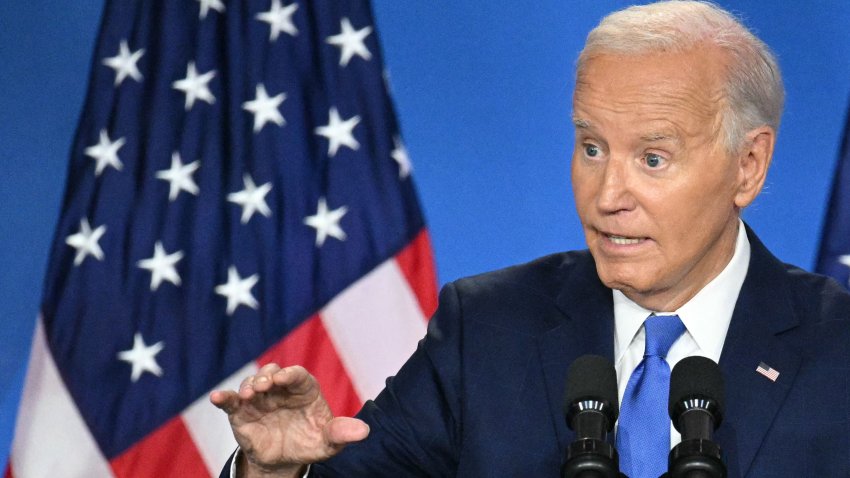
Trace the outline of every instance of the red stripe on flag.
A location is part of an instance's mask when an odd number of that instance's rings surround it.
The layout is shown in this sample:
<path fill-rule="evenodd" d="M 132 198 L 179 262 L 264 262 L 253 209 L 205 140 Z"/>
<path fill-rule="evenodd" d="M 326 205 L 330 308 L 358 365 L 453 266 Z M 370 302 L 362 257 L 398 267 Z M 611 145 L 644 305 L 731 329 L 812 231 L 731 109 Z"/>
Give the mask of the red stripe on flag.
<path fill-rule="evenodd" d="M 438 296 L 436 275 L 434 264 L 433 252 L 428 231 L 423 228 L 420 232 L 396 257 L 396 261 L 416 296 L 425 317 L 430 318 L 437 308 Z"/>
<path fill-rule="evenodd" d="M 360 408 L 363 402 L 356 392 L 346 370 L 339 357 L 333 344 L 318 315 L 314 315 L 272 347 L 256 360 L 260 367 L 268 363 L 273 362 L 281 366 L 300 365 L 309 371 L 320 383 L 322 392 L 334 415 L 347 416 L 354 415 Z"/>
<path fill-rule="evenodd" d="M 11 463 L 7 463 L 7 466 L 5 470 L 4 477 L 5 478 L 14 478 L 12 471 Z"/>
<path fill-rule="evenodd" d="M 117 478 L 158 477 L 209 477 L 210 473 L 197 449 L 194 444 L 193 440 L 183 422 L 179 417 L 175 417 L 116 458 L 111 460 L 110 464 Z"/>

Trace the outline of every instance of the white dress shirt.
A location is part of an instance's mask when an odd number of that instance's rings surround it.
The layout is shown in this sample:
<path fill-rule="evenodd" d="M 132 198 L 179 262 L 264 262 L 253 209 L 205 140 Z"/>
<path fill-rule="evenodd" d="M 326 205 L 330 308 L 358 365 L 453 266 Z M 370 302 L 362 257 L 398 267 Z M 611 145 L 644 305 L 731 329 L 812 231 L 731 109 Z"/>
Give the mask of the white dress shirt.
<path fill-rule="evenodd" d="M 669 350 L 666 359 L 671 369 L 682 359 L 691 356 L 704 356 L 718 363 L 739 293 L 747 273 L 750 257 L 750 246 L 743 223 L 739 220 L 739 229 L 733 256 L 725 268 L 690 300 L 676 311 L 655 311 L 647 310 L 630 300 L 621 291 L 613 290 L 615 327 L 615 341 L 614 348 L 615 364 L 618 380 L 618 396 L 621 404 L 631 374 L 642 360 L 645 347 L 645 333 L 643 322 L 653 312 L 659 315 L 679 315 L 687 330 L 675 341 Z M 671 448 L 681 441 L 681 437 L 671 423 Z"/>

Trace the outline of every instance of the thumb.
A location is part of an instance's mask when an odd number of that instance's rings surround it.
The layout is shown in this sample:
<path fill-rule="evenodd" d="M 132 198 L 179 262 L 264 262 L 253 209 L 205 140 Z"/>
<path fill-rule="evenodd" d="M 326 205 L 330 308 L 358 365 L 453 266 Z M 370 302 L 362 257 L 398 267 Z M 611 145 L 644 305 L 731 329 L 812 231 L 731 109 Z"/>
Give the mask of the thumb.
<path fill-rule="evenodd" d="M 336 417 L 329 421 L 324 428 L 325 441 L 331 446 L 338 449 L 346 445 L 363 440 L 368 436 L 370 429 L 366 423 L 360 419 L 348 417 Z"/>

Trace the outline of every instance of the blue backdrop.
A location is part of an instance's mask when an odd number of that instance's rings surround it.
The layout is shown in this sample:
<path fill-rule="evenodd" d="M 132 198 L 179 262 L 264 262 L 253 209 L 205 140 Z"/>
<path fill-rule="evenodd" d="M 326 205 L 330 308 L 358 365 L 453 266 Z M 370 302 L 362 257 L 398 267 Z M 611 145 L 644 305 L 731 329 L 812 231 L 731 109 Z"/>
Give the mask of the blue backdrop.
<path fill-rule="evenodd" d="M 573 205 L 568 173 L 572 134 L 569 117 L 574 61 L 588 31 L 604 14 L 634 2 L 620 0 L 538 0 L 527 4 L 505 0 L 438 2 L 372 0 L 396 104 L 434 244 L 440 282 L 526 260 L 555 251 L 583 247 L 583 239 Z M 0 464 L 5 463 L 31 336 L 41 297 L 44 272 L 65 182 L 67 158 L 85 92 L 102 2 L 61 2 L 57 0 L 0 1 L 0 278 L 0 315 L 6 328 L 0 336 Z M 723 0 L 718 3 L 738 13 L 777 52 L 788 92 L 786 110 L 766 190 L 744 216 L 778 257 L 808 269 L 813 266 L 850 90 L 850 1 L 766 2 L 755 0 Z"/>

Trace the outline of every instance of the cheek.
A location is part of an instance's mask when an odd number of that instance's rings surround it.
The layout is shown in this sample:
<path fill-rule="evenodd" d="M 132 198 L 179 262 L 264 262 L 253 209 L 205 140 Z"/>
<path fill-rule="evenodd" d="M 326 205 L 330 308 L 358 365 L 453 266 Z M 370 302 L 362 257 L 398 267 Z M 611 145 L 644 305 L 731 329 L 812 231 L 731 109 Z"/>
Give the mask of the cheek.
<path fill-rule="evenodd" d="M 592 181 L 587 167 L 582 167 L 579 159 L 573 158 L 571 170 L 571 181 L 574 200 L 577 210 L 580 216 L 593 200 L 595 193 Z"/>
<path fill-rule="evenodd" d="M 659 227 L 661 249 L 669 267 L 675 267 L 688 262 L 701 255 L 700 251 L 706 250 L 730 220 L 730 216 L 733 212 L 730 206 L 730 198 L 717 190 L 711 191 L 710 188 L 701 189 L 697 187 L 684 194 L 672 196 L 660 207 L 653 210 L 653 217 Z"/>
<path fill-rule="evenodd" d="M 574 154 L 571 160 L 570 165 L 570 177 L 573 190 L 575 195 L 577 185 L 580 181 L 580 172 L 578 166 L 578 160 Z"/>
<path fill-rule="evenodd" d="M 712 229 L 719 223 L 724 223 L 728 221 L 728 217 L 734 212 L 734 188 L 728 183 L 718 182 L 713 183 L 704 183 L 700 186 L 695 186 L 682 194 L 679 202 L 682 210 L 678 212 L 679 216 L 680 220 L 704 232 L 710 232 L 706 229 Z M 671 211 L 674 215 L 677 212 Z"/>

